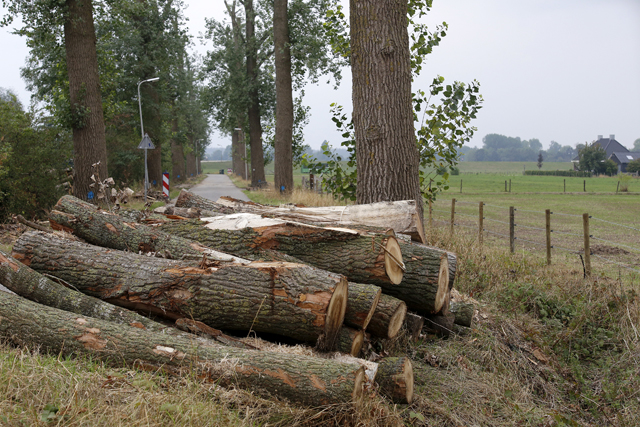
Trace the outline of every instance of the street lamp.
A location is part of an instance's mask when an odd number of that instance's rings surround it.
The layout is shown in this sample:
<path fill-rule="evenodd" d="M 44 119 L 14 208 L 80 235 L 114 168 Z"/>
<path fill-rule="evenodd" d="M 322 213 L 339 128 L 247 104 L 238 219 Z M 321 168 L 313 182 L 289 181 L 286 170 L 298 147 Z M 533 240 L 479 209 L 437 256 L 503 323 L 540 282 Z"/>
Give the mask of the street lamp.
<path fill-rule="evenodd" d="M 141 125 L 141 135 L 144 140 L 144 136 L 145 138 L 144 130 L 141 103 L 140 87 L 142 83 L 158 81 L 159 77 L 149 79 L 138 82 L 137 87 L 139 105 L 139 109 Z M 144 202 L 146 205 L 147 199 L 147 192 L 149 180 L 148 178 L 147 157 L 147 149 L 145 146 L 144 150 L 145 154 L 145 172 L 144 195 Z"/>

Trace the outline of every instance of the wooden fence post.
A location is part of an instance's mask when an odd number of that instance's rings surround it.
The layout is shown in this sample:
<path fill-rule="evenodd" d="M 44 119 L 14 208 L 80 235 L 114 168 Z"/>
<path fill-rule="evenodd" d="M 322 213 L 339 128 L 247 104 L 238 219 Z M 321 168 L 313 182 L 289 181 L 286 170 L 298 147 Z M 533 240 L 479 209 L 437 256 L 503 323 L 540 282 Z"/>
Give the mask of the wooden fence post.
<path fill-rule="evenodd" d="M 505 190 L 503 191 L 507 192 L 507 180 L 505 180 Z"/>
<path fill-rule="evenodd" d="M 620 181 L 618 181 L 617 184 L 616 193 L 618 193 L 619 189 Z"/>
<path fill-rule="evenodd" d="M 453 236 L 454 230 L 455 209 L 455 204 L 456 200 L 455 198 L 452 199 L 451 210 L 451 236 Z"/>
<path fill-rule="evenodd" d="M 551 221 L 550 217 L 551 213 L 550 209 L 546 209 L 545 211 L 546 223 L 546 239 L 547 261 L 547 265 L 551 265 Z"/>
<path fill-rule="evenodd" d="M 583 192 L 586 192 L 586 180 L 583 180 Z"/>
<path fill-rule="evenodd" d="M 590 278 L 591 274 L 590 251 L 590 246 L 589 223 L 589 217 L 588 213 L 584 213 L 583 216 L 584 240 L 584 250 L 585 272 L 585 276 Z"/>
<path fill-rule="evenodd" d="M 515 209 L 512 205 L 509 209 L 509 228 L 510 248 L 510 252 L 513 253 L 515 252 Z"/>
<path fill-rule="evenodd" d="M 479 223 L 478 235 L 478 239 L 479 245 L 483 245 L 483 218 L 484 220 L 483 213 L 483 208 L 484 204 L 481 200 L 479 203 L 479 220 L 478 225 Z"/>

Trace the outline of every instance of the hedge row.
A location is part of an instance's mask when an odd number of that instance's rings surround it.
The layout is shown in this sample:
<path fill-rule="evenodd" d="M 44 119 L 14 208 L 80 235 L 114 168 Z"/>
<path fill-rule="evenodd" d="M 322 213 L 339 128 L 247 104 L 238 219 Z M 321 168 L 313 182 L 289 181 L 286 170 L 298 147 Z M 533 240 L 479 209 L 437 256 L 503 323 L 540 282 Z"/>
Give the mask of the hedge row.
<path fill-rule="evenodd" d="M 533 170 L 529 170 L 524 172 L 525 175 L 534 175 L 555 176 L 578 177 L 592 177 L 592 172 L 583 171 L 563 170 L 549 171 Z"/>

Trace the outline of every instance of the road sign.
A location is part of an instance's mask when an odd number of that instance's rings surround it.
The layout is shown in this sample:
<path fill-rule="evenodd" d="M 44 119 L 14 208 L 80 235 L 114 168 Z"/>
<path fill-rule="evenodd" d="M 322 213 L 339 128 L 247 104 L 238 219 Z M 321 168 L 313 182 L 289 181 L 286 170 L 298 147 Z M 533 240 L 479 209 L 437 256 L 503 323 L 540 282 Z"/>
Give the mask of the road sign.
<path fill-rule="evenodd" d="M 148 135 L 146 133 L 138 146 L 138 149 L 155 149 L 155 146 Z"/>

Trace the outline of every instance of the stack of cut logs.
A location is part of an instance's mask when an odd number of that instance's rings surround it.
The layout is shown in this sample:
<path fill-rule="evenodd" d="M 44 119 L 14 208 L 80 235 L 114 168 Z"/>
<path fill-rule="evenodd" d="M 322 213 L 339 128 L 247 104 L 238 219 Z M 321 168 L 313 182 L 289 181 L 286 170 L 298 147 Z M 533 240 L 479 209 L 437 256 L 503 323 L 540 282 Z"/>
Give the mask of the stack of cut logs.
<path fill-rule="evenodd" d="M 183 190 L 175 205 L 158 208 L 156 213 L 144 216 L 131 212 L 109 212 L 67 195 L 60 199 L 48 217 L 55 234 L 38 231 L 24 233 L 15 244 L 11 256 L 0 252 L 0 283 L 18 295 L 0 292 L 0 336 L 62 354 L 88 354 L 105 360 L 143 366 L 162 366 L 165 370 L 196 369 L 200 376 L 308 405 L 361 401 L 367 388 L 375 388 L 396 402 L 410 403 L 413 396 L 413 372 L 407 357 L 388 357 L 373 363 L 357 359 L 366 339 L 393 339 L 405 327 L 407 335 L 417 340 L 424 328 L 446 335 L 456 328 L 472 324 L 474 306 L 450 300 L 456 269 L 456 254 L 424 245 L 424 232 L 413 201 L 393 202 L 324 208 L 287 207 L 275 208 L 223 197 L 215 203 Z M 317 357 L 262 351 L 246 340 L 222 333 L 255 331 L 315 344 Z M 354 357 L 331 358 L 338 351 Z"/>

